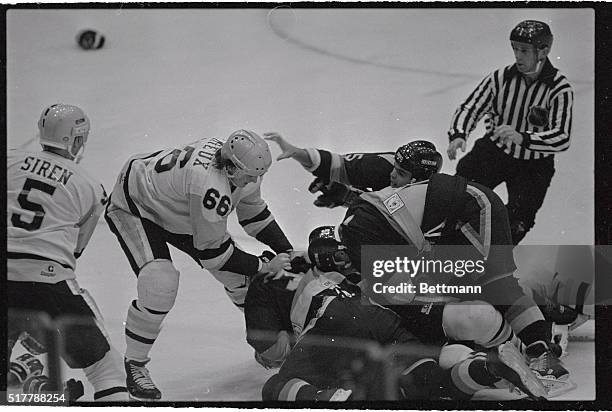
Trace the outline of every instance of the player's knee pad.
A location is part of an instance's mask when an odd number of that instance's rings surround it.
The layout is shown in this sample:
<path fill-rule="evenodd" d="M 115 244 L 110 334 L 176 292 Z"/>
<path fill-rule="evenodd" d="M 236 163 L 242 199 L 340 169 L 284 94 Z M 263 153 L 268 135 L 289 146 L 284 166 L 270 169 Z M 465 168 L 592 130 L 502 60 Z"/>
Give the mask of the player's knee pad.
<path fill-rule="evenodd" d="M 446 344 L 441 349 L 438 363 L 441 369 L 449 369 L 463 361 L 469 358 L 473 352 L 474 349 L 462 344 Z"/>
<path fill-rule="evenodd" d="M 495 309 L 491 304 L 483 301 L 466 301 L 462 302 L 452 302 L 447 304 L 444 309 L 442 319 L 443 328 L 447 336 L 450 340 L 461 341 L 473 341 L 477 344 L 486 347 L 494 347 L 508 340 L 511 336 L 512 332 L 510 327 L 505 321 L 500 312 Z"/>
<path fill-rule="evenodd" d="M 163 259 L 156 259 L 146 264 L 140 271 L 138 276 L 137 287 L 139 303 L 144 307 L 159 312 L 169 312 L 173 306 L 178 292 L 179 278 L 179 272 L 176 270 L 171 261 Z"/>
<path fill-rule="evenodd" d="M 232 272 L 216 270 L 209 270 L 213 277 L 223 284 L 226 293 L 230 299 L 240 310 L 244 310 L 244 303 L 249 284 L 249 279 L 247 276 Z"/>
<path fill-rule="evenodd" d="M 94 400 L 103 401 L 117 401 L 128 400 L 127 390 L 125 385 L 126 379 L 125 371 L 122 365 L 123 361 L 120 355 L 115 349 L 111 347 L 104 357 L 94 364 L 83 369 L 87 378 L 94 390 Z"/>

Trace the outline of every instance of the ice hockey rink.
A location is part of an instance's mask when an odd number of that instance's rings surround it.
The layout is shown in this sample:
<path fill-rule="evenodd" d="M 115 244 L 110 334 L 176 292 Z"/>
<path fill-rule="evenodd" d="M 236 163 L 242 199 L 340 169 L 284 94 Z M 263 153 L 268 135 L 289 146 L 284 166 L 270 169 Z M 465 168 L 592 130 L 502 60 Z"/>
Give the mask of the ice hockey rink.
<path fill-rule="evenodd" d="M 7 84 L 8 148 L 36 148 L 36 122 L 43 107 L 57 101 L 81 106 L 91 118 L 91 132 L 83 165 L 98 177 L 109 192 L 125 160 L 134 153 L 147 152 L 209 136 L 225 137 L 241 127 L 259 132 L 278 131 L 297 146 L 322 147 L 339 153 L 390 150 L 413 139 L 430 139 L 445 153 L 449 121 L 457 105 L 489 71 L 513 62 L 508 33 L 522 19 L 538 19 L 548 22 L 556 38 L 549 59 L 567 75 L 575 90 L 572 147 L 556 157 L 556 172 L 535 226 L 522 243 L 544 245 L 593 245 L 594 13 L 589 9 L 284 9 L 77 9 L 9 10 L 7 16 Z M 272 373 L 255 363 L 252 349 L 246 344 L 243 315 L 231 304 L 219 283 L 179 252 L 172 254 L 181 275 L 179 295 L 152 352 L 149 368 L 166 401 L 259 401 L 261 386 Z M 123 325 L 128 306 L 136 293 L 136 279 L 115 239 L 102 219 L 85 253 L 78 261 L 77 279 L 95 297 L 115 347 L 124 351 Z M 307 190 L 311 177 L 293 160 L 274 162 L 262 185 L 263 196 L 293 244 L 305 249 L 307 235 L 315 226 L 340 223 L 345 210 L 316 209 Z M 590 400 L 595 398 L 594 341 L 571 341 L 565 363 L 579 387 L 557 399 Z M 92 28 L 104 34 L 107 42 L 101 50 L 84 51 L 77 47 L 74 36 L 83 28 Z M 229 226 L 238 243 L 251 252 L 261 252 L 264 246 L 248 239 L 233 217 Z M 456 162 L 445 158 L 443 172 L 454 173 Z M 472 134 L 471 143 L 481 135 L 481 127 Z M 67 376 L 84 377 L 80 372 L 67 371 Z M 93 399 L 86 383 L 85 400 Z M 280 152 L 272 145 L 273 156 Z"/>

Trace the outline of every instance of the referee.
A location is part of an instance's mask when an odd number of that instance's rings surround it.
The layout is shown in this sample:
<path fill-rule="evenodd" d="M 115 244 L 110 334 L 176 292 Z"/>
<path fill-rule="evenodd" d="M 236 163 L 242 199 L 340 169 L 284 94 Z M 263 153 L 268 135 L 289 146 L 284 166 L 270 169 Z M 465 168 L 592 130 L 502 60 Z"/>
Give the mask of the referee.
<path fill-rule="evenodd" d="M 467 135 L 473 131 L 480 120 L 484 118 L 486 134 L 476 141 L 472 150 L 458 162 L 456 173 L 472 181 L 494 188 L 503 182 L 507 183 L 508 209 L 513 244 L 517 245 L 534 225 L 536 213 L 542 205 L 554 172 L 554 154 L 569 149 L 572 120 L 573 90 L 565 76 L 552 65 L 548 57 L 554 38 L 548 25 L 539 21 L 527 20 L 520 23 L 511 31 L 510 39 L 516 62 L 511 65 L 498 69 L 484 78 L 467 98 L 459 106 L 452 117 L 447 154 L 454 161 L 458 148 L 465 152 Z"/>

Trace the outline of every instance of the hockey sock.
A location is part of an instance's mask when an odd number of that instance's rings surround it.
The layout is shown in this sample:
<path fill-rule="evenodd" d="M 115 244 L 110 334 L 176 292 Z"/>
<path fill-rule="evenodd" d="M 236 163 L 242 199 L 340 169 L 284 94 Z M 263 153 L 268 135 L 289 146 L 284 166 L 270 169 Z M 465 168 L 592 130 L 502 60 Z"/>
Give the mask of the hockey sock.
<path fill-rule="evenodd" d="M 94 390 L 94 400 L 99 401 L 128 401 L 129 399 L 125 384 L 126 378 L 120 355 L 112 347 L 102 359 L 90 366 L 83 369 L 87 378 Z"/>
<path fill-rule="evenodd" d="M 550 341 L 551 329 L 547 328 L 543 325 L 544 317 L 539 308 L 531 297 L 526 295 L 516 279 L 512 276 L 505 276 L 486 285 L 484 291 L 487 301 L 492 302 L 496 309 L 501 312 L 506 321 L 509 323 L 514 333 L 527 345 L 539 340 Z"/>
<path fill-rule="evenodd" d="M 552 340 L 552 323 L 548 322 L 544 320 L 539 320 L 527 326 L 521 331 L 518 335 L 522 342 L 527 346 L 537 341 L 543 341 L 549 344 Z"/>
<path fill-rule="evenodd" d="M 480 352 L 473 352 L 470 357 L 457 364 L 447 371 L 447 375 L 442 381 L 442 385 L 446 390 L 443 392 L 454 399 L 471 399 L 474 394 L 480 390 L 492 387 L 500 378 L 496 377 L 489 372 L 486 367 L 487 354 Z"/>
<path fill-rule="evenodd" d="M 142 307 L 137 300 L 133 300 L 128 310 L 125 329 L 126 341 L 126 351 L 125 356 L 127 359 L 147 363 L 150 359 L 148 356 L 153 345 L 161 330 L 161 326 L 164 319 L 168 312 L 162 312 Z"/>
<path fill-rule="evenodd" d="M 298 378 L 293 378 L 288 380 L 281 378 L 279 374 L 275 374 L 264 385 L 262 392 L 262 400 L 267 401 L 273 400 L 282 401 L 312 401 L 314 400 L 325 401 L 330 399 L 337 389 L 321 390 L 305 381 Z"/>
<path fill-rule="evenodd" d="M 515 334 L 527 345 L 535 341 L 540 340 L 550 341 L 551 330 L 550 326 L 547 327 L 540 309 L 530 297 L 524 296 L 515 301 L 505 312 L 504 315 L 505 319 L 509 322 Z"/>

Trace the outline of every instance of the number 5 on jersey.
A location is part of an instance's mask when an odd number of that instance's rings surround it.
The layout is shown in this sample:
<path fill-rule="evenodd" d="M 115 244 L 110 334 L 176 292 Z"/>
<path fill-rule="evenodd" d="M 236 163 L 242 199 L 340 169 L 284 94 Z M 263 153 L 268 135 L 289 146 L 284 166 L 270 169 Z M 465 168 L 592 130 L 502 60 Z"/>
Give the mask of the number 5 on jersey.
<path fill-rule="evenodd" d="M 231 200 L 227 195 L 220 196 L 220 192 L 213 188 L 209 188 L 206 192 L 203 199 L 203 203 L 204 207 L 210 210 L 216 209 L 217 214 L 223 217 L 228 214 L 231 209 Z"/>

